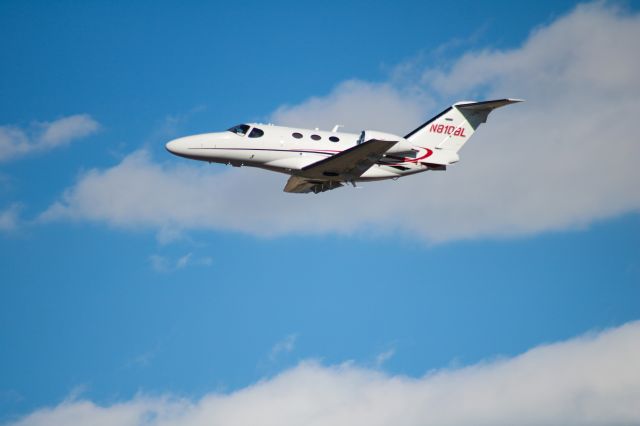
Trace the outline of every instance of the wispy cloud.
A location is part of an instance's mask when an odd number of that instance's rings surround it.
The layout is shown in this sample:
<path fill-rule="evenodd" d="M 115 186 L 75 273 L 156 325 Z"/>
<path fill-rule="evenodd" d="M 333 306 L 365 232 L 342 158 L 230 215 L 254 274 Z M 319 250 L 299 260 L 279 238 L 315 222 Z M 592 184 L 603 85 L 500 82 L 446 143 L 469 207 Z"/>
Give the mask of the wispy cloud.
<path fill-rule="evenodd" d="M 33 153 L 46 151 L 67 145 L 74 141 L 95 133 L 100 127 L 99 123 L 87 114 L 80 114 L 66 117 L 50 122 L 36 122 L 26 129 L 14 126 L 0 126 L 0 162 L 9 160 Z"/>
<path fill-rule="evenodd" d="M 182 230 L 199 229 L 228 230 L 263 235 L 371 232 L 395 234 L 399 231 L 433 242 L 472 238 L 528 235 L 552 230 L 575 229 L 605 218 L 640 210 L 640 170 L 635 159 L 640 158 L 640 144 L 634 139 L 637 104 L 640 97 L 640 55 L 631 55 L 640 36 L 640 16 L 604 2 L 578 6 L 573 12 L 533 32 L 521 46 L 511 50 L 478 50 L 462 55 L 449 66 L 420 68 L 413 64 L 402 66 L 403 78 L 394 77 L 383 83 L 349 81 L 338 85 L 329 95 L 312 98 L 298 105 L 284 106 L 273 113 L 274 122 L 329 127 L 338 122 L 354 129 L 374 128 L 402 133 L 425 121 L 427 112 L 459 98 L 524 97 L 528 102 L 492 113 L 488 123 L 461 152 L 461 161 L 444 173 L 427 173 L 391 182 L 372 183 L 359 192 L 346 188 L 319 195 L 301 196 L 281 193 L 285 177 L 257 170 L 223 170 L 207 168 L 167 157 L 164 163 L 156 163 L 143 151 L 135 152 L 110 169 L 89 171 L 41 216 L 47 220 L 67 219 L 101 221 L 117 227 L 161 229 L 161 234 L 176 235 Z"/>
<path fill-rule="evenodd" d="M 22 209 L 22 205 L 19 203 L 13 203 L 7 207 L 3 210 L 0 210 L 0 232 L 11 233 L 17 231 L 21 223 L 20 212 Z"/>
<path fill-rule="evenodd" d="M 151 362 L 156 355 L 156 350 L 151 350 L 137 355 L 127 362 L 127 367 L 139 366 L 144 367 L 149 366 Z"/>
<path fill-rule="evenodd" d="M 171 272 L 191 266 L 203 266 L 207 267 L 213 265 L 213 259 L 208 256 L 194 256 L 191 252 L 177 258 L 172 258 L 155 254 L 149 256 L 149 263 L 154 271 L 163 273 L 167 272 Z"/>
<path fill-rule="evenodd" d="M 154 141 L 172 138 L 177 136 L 180 130 L 186 122 L 187 122 L 195 115 L 207 109 L 204 105 L 200 105 L 190 109 L 187 112 L 179 114 L 172 114 L 166 115 L 163 119 L 157 126 L 149 139 Z"/>
<path fill-rule="evenodd" d="M 289 353 L 293 351 L 295 347 L 298 336 L 297 334 L 290 334 L 283 339 L 276 343 L 272 348 L 270 352 L 269 357 L 270 361 L 275 361 L 278 357 L 280 355 L 284 353 Z"/>
<path fill-rule="evenodd" d="M 17 391 L 13 389 L 2 389 L 0 392 L 0 405 L 7 403 L 15 403 L 19 402 L 24 401 L 25 397 Z"/>
<path fill-rule="evenodd" d="M 226 425 L 330 425 L 335 426 L 360 424 L 376 426 L 391 425 L 511 425 L 515 424 L 556 425 L 627 425 L 640 423 L 640 322 L 633 322 L 620 327 L 558 343 L 538 347 L 516 357 L 481 363 L 466 367 L 433 372 L 421 378 L 389 375 L 375 369 L 364 369 L 351 363 L 335 366 L 323 366 L 315 362 L 305 362 L 276 376 L 231 393 L 211 393 L 197 400 L 169 396 L 157 397 L 138 395 L 130 400 L 103 406 L 87 400 L 71 399 L 55 407 L 39 409 L 14 422 L 12 426 L 64 425 L 69 426 L 92 424 L 166 426 Z"/>
<path fill-rule="evenodd" d="M 395 354 L 395 350 L 396 349 L 392 348 L 387 350 L 376 355 L 375 361 L 375 365 L 378 369 L 379 368 L 383 366 L 385 362 L 392 358 Z"/>

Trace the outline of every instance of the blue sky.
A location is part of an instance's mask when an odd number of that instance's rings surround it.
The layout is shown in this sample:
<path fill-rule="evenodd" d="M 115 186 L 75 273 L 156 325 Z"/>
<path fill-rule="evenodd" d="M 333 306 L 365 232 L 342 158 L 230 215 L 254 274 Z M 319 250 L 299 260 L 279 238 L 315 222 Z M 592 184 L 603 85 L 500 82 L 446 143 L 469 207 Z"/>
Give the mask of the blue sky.
<path fill-rule="evenodd" d="M 637 106 L 640 64 L 626 48 L 640 32 L 638 3 L 515 2 L 350 2 L 203 3 L 139 2 L 133 4 L 3 1 L 0 5 L 0 214 L 0 422 L 37 421 L 29 415 L 44 407 L 70 407 L 77 400 L 107 407 L 143 396 L 172 395 L 196 401 L 210 394 L 231 395 L 304 372 L 309 361 L 321 371 L 350 363 L 362 373 L 417 380 L 426 374 L 508 359 L 542 345 L 628 324 L 640 318 L 640 226 L 637 159 L 631 106 Z M 493 115 L 452 171 L 309 197 L 283 194 L 284 176 L 192 164 L 165 153 L 163 144 L 173 137 L 223 129 L 242 121 L 271 121 L 309 125 L 382 126 L 380 130 L 407 131 L 458 99 L 498 96 L 527 97 L 527 103 Z"/>

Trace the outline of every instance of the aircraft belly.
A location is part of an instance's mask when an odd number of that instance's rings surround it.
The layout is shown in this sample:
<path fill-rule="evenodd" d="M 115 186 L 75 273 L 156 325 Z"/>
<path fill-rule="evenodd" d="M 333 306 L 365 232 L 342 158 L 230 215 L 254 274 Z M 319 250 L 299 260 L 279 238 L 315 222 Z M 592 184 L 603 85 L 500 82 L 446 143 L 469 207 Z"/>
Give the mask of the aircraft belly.
<path fill-rule="evenodd" d="M 248 150 L 217 148 L 210 148 L 206 149 L 197 150 L 201 153 L 201 155 L 207 159 L 225 161 L 238 161 L 242 162 L 249 161 L 254 161 L 258 160 L 259 152 L 252 150 Z"/>
<path fill-rule="evenodd" d="M 202 149 L 201 151 L 207 158 L 220 160 L 224 161 L 239 160 L 244 160 L 244 156 L 240 156 L 238 152 L 233 150 L 221 149 Z"/>
<path fill-rule="evenodd" d="M 309 164 L 320 160 L 327 157 L 324 155 L 301 151 L 291 151 L 284 149 L 257 148 L 253 149 L 218 147 L 191 147 L 185 153 L 180 155 L 193 159 L 204 161 L 226 163 L 238 163 L 249 166 L 265 166 L 276 169 L 291 170 L 299 169 Z"/>
<path fill-rule="evenodd" d="M 373 179 L 377 180 L 382 179 L 396 178 L 402 175 L 386 167 L 382 167 L 377 165 L 374 165 L 362 174 L 360 177 L 361 180 L 368 180 Z"/>
<path fill-rule="evenodd" d="M 279 169 L 287 171 L 294 171 L 299 170 L 311 164 L 326 158 L 325 156 L 314 154 L 305 154 L 301 155 L 297 153 L 295 155 L 291 155 L 284 157 L 280 156 L 272 160 L 273 161 L 264 162 L 264 165 L 275 169 Z"/>

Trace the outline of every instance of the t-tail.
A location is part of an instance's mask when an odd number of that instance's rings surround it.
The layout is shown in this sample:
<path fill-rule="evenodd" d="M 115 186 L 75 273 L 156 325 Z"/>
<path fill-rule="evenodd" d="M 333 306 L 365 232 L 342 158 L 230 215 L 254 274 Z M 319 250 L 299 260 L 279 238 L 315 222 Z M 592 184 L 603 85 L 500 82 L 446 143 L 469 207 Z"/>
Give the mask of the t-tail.
<path fill-rule="evenodd" d="M 456 153 L 460 150 L 480 125 L 486 121 L 489 114 L 493 109 L 523 101 L 518 99 L 501 99 L 481 102 L 458 102 L 422 125 L 404 137 L 414 145 L 437 150 L 441 150 Z"/>

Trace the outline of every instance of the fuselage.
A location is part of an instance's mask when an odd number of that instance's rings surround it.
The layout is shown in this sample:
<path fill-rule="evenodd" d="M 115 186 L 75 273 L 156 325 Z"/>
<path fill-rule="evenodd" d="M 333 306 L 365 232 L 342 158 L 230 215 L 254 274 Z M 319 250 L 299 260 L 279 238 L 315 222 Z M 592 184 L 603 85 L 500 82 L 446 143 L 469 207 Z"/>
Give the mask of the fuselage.
<path fill-rule="evenodd" d="M 195 135 L 176 139 L 166 144 L 167 150 L 176 155 L 196 160 L 242 166 L 256 167 L 297 176 L 304 176 L 304 167 L 339 153 L 358 144 L 360 135 L 352 133 L 336 132 L 277 126 L 269 124 L 248 123 L 232 127 L 228 131 Z M 410 174 L 422 172 L 430 169 L 427 158 L 433 154 L 433 150 L 415 145 L 411 157 L 389 155 L 384 157 L 361 175 L 354 181 L 363 181 L 393 179 Z"/>

